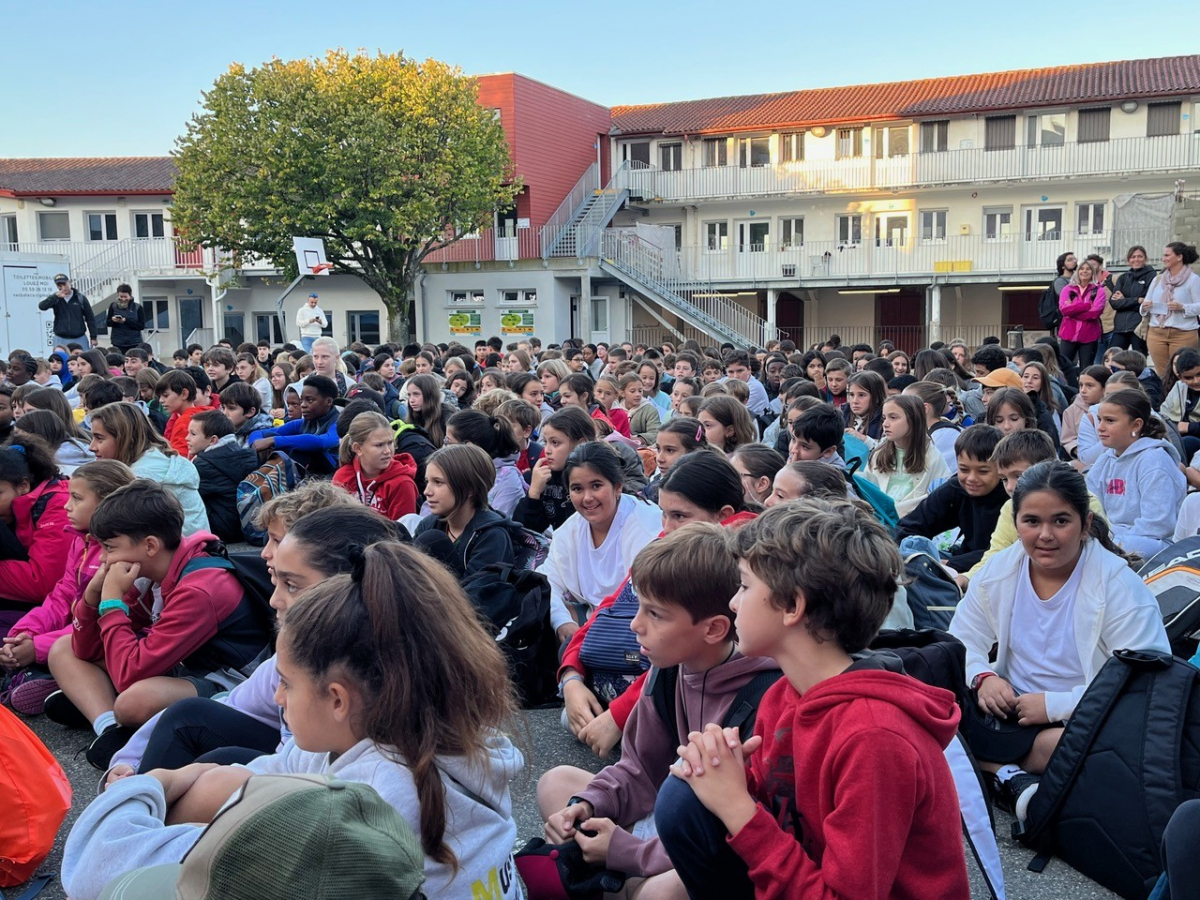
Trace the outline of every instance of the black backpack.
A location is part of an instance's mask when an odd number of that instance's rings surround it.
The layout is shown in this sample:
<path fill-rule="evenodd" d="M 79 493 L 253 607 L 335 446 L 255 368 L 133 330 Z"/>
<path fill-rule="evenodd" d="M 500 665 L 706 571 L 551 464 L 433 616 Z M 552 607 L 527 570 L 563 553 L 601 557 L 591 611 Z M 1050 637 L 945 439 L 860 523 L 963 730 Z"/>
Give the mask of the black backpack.
<path fill-rule="evenodd" d="M 1091 682 L 1070 719 L 1029 806 L 1025 822 L 1013 824 L 1013 837 L 1041 853 L 1028 867 L 1039 872 L 1053 853 L 1088 877 L 1129 900 L 1144 900 L 1161 874 L 1160 844 L 1167 822 L 1180 803 L 1200 796 L 1200 670 L 1184 660 L 1151 651 L 1118 650 Z"/>
<path fill-rule="evenodd" d="M 185 565 L 180 574 L 181 578 L 194 571 L 216 568 L 232 572 L 250 603 L 256 618 L 264 627 L 267 634 L 274 635 L 276 614 L 270 603 L 274 588 L 266 562 L 258 552 L 242 552 L 230 553 L 221 541 L 210 541 L 204 549 L 208 555 L 194 558 Z"/>
<path fill-rule="evenodd" d="M 1062 321 L 1062 315 L 1059 305 L 1059 294 L 1055 290 L 1053 281 L 1045 290 L 1039 300 L 1038 307 L 1039 318 L 1046 329 L 1054 332 Z"/>
<path fill-rule="evenodd" d="M 758 707 L 765 692 L 784 675 L 780 669 L 769 669 L 758 672 L 740 688 L 722 722 L 722 727 L 738 727 L 743 743 L 752 736 Z M 651 668 L 642 693 L 650 696 L 656 710 L 675 746 L 681 742 L 675 715 L 675 699 L 678 685 L 679 667 L 674 666 L 663 669 Z"/>
<path fill-rule="evenodd" d="M 1142 566 L 1138 573 L 1157 600 L 1173 653 L 1189 659 L 1196 650 L 1197 642 L 1195 637 L 1200 630 L 1200 535 L 1194 535 L 1169 546 L 1154 556 Z"/>
<path fill-rule="evenodd" d="M 869 651 L 877 655 L 889 655 L 901 660 L 905 673 L 927 684 L 951 691 L 961 707 L 969 701 L 970 691 L 965 679 L 966 649 L 963 643 L 947 632 L 933 628 L 881 630 L 869 646 Z"/>

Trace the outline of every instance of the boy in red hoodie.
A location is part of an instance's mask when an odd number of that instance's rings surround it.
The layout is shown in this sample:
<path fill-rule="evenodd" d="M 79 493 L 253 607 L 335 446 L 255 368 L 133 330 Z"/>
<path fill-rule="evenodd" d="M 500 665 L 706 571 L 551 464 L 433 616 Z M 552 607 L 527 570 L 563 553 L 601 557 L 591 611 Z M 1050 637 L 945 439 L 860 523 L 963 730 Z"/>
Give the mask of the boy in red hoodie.
<path fill-rule="evenodd" d="M 648 881 L 639 889 L 631 878 L 625 888 L 656 897 L 682 894 L 682 886 L 660 841 L 646 830 L 646 820 L 654 810 L 657 794 L 677 756 L 678 738 L 710 721 L 723 721 L 740 690 L 760 672 L 776 670 L 773 660 L 746 657 L 739 653 L 729 611 L 729 599 L 738 590 L 738 567 L 727 546 L 724 528 L 710 524 L 688 525 L 646 546 L 635 558 L 630 571 L 639 606 L 630 626 L 655 671 L 678 666 L 675 694 L 671 700 L 674 731 L 661 719 L 649 688 L 639 697 L 625 725 L 621 760 L 596 775 L 571 766 L 555 767 L 539 780 L 537 792 L 547 840 L 557 844 L 574 839 L 583 851 L 585 859 Z"/>
<path fill-rule="evenodd" d="M 207 676 L 225 676 L 225 670 L 240 671 L 257 657 L 269 641 L 269 627 L 224 559 L 211 557 L 209 546 L 216 536 L 204 531 L 182 538 L 183 512 L 178 500 L 164 486 L 141 478 L 107 496 L 92 514 L 90 531 L 101 547 L 101 566 L 73 608 L 72 634 L 59 639 L 48 652 L 48 667 L 62 689 L 46 698 L 45 713 L 49 719 L 70 727 L 92 727 L 97 736 L 86 756 L 100 770 L 141 724 L 177 700 L 195 696 L 209 697 L 231 686 Z"/>
<path fill-rule="evenodd" d="M 167 373 L 160 379 L 155 388 L 159 400 L 169 417 L 165 428 L 164 435 L 171 447 L 184 458 L 190 458 L 187 436 L 191 417 L 210 407 L 197 405 L 198 390 L 195 380 L 185 371 L 174 370 Z"/>
<path fill-rule="evenodd" d="M 851 654 L 864 650 L 889 611 L 901 566 L 895 544 L 880 525 L 848 502 L 801 499 L 772 508 L 729 538 L 741 572 L 741 586 L 732 603 L 743 653 L 773 657 L 786 675 L 762 699 L 753 736 L 743 745 L 736 730 L 709 724 L 688 736 L 688 745 L 659 794 L 655 818 L 661 839 L 690 897 L 754 898 L 967 898 L 969 894 L 957 794 L 943 751 L 954 736 L 959 716 L 952 693 L 884 669 L 869 656 L 856 662 Z"/>

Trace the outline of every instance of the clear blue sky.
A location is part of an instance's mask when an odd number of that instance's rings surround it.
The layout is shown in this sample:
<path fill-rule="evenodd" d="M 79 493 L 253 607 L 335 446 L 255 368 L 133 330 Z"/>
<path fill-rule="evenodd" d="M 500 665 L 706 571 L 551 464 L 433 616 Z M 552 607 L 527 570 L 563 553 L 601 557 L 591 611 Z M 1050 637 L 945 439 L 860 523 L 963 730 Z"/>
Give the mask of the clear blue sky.
<path fill-rule="evenodd" d="M 206 89 L 233 60 L 252 66 L 268 59 L 321 55 L 328 47 L 360 48 L 442 59 L 472 74 L 515 70 L 606 105 L 640 103 L 940 76 L 1059 64 L 1182 54 L 1200 51 L 1186 4 L 1094 2 L 1076 7 L 1031 0 L 987 3 L 804 0 L 782 4 L 736 0 L 642 0 L 630 3 L 459 0 L 445 3 L 362 0 L 348 2 L 211 0 L 190 6 L 133 0 L 118 4 L 44 1 L 7 5 L 4 15 L 3 91 L 0 95 L 0 157 L 166 155 Z"/>

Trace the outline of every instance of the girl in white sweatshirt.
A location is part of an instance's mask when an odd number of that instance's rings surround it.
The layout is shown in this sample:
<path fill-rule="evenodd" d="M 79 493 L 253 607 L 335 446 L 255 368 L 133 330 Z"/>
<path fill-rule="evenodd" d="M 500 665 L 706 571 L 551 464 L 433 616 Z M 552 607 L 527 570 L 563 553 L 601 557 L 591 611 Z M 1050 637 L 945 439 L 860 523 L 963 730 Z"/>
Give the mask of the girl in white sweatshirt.
<path fill-rule="evenodd" d="M 951 475 L 945 460 L 933 444 L 926 427 L 925 406 L 918 397 L 904 394 L 887 398 L 882 407 L 882 441 L 871 454 L 865 476 L 881 488 L 895 501 L 897 513 L 903 516 L 914 510 L 931 491 Z"/>
<path fill-rule="evenodd" d="M 104 882 L 134 868 L 179 861 L 201 833 L 203 826 L 173 824 L 207 822 L 248 778 L 256 774 L 325 774 L 370 785 L 414 828 L 424 851 L 427 896 L 462 900 L 483 896 L 515 898 L 519 895 L 511 854 L 515 837 L 508 783 L 523 767 L 522 756 L 501 732 L 517 709 L 504 657 L 450 572 L 414 548 L 388 540 L 351 554 L 352 573 L 335 576 L 307 590 L 289 609 L 278 636 L 275 665 L 281 679 L 275 696 L 294 735 L 277 755 L 256 758 L 247 767 L 219 767 L 198 772 L 195 766 L 120 779 L 82 815 L 69 837 L 63 865 L 63 883 L 74 900 L 96 898 Z"/>

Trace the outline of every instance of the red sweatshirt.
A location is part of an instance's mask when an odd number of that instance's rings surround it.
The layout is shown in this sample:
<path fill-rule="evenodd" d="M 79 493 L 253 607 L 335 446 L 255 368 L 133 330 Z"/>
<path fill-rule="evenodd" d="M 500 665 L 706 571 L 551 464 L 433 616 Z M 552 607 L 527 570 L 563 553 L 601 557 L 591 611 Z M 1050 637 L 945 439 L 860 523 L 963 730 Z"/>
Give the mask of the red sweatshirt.
<path fill-rule="evenodd" d="M 333 476 L 333 483 L 355 496 L 366 506 L 379 512 L 393 522 L 405 515 L 418 512 L 418 495 L 415 479 L 417 468 L 416 460 L 408 453 L 399 453 L 394 456 L 388 468 L 372 480 L 362 474 L 360 462 L 357 456 L 351 464 L 341 466 Z"/>
<path fill-rule="evenodd" d="M 814 687 L 802 697 L 785 678 L 769 690 L 760 704 L 755 730 L 766 742 L 748 763 L 748 788 L 760 804 L 754 818 L 728 843 L 748 864 L 756 898 L 854 898 L 934 898 L 956 900 L 970 896 L 961 832 L 960 812 L 954 782 L 942 752 L 955 734 L 960 715 L 950 692 L 889 671 L 853 668 Z"/>
<path fill-rule="evenodd" d="M 17 539 L 27 552 L 27 560 L 11 559 L 0 561 L 0 597 L 33 605 L 42 603 L 62 577 L 74 536 L 65 509 L 68 492 L 68 479 L 43 482 L 12 501 L 12 513 L 15 521 L 13 530 Z M 48 497 L 35 526 L 33 520 L 34 508 L 43 497 Z"/>
<path fill-rule="evenodd" d="M 180 580 L 182 569 L 194 557 L 205 555 L 205 545 L 217 539 L 210 533 L 201 531 L 184 538 L 175 552 L 167 575 L 158 587 L 162 597 L 161 610 L 154 616 L 155 596 L 153 589 L 135 586 L 122 598 L 130 608 L 129 617 L 117 610 L 103 615 L 81 599 L 75 603 L 72 642 L 75 654 L 79 659 L 103 662 L 118 693 L 140 680 L 165 674 L 215 637 L 222 622 L 240 606 L 244 590 L 230 571 L 213 568 L 197 571 Z"/>
<path fill-rule="evenodd" d="M 170 416 L 164 430 L 164 435 L 167 441 L 174 450 L 186 459 L 190 459 L 191 455 L 187 442 L 187 437 L 190 420 L 198 413 L 208 411 L 208 407 L 194 405 Z"/>

